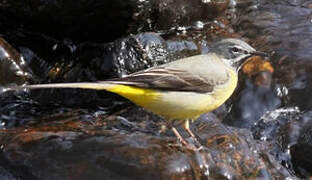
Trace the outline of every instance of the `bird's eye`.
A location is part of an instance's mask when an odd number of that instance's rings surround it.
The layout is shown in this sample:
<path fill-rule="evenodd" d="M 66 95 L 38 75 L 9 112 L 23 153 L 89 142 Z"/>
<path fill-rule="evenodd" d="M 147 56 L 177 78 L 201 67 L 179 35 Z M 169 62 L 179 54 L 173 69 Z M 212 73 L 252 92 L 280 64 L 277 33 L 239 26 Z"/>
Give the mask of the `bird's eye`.
<path fill-rule="evenodd" d="M 240 49 L 236 47 L 232 47 L 231 50 L 233 53 L 237 53 L 241 51 Z"/>

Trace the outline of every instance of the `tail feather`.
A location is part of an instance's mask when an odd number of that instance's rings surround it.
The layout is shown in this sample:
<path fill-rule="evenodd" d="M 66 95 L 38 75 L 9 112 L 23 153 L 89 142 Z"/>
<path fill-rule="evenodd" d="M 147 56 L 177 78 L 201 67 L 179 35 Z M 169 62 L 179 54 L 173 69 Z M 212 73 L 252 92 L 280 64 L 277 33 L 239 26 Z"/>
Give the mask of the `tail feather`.
<path fill-rule="evenodd" d="M 101 90 L 105 90 L 114 93 L 118 94 L 126 98 L 135 97 L 140 96 L 150 91 L 144 88 L 139 88 L 131 85 L 127 85 L 122 82 L 116 81 L 102 81 L 100 82 L 87 82 L 67 83 L 61 83 L 41 84 L 28 85 L 22 86 L 18 86 L 6 88 L 1 91 L 1 89 L 0 88 L 0 93 L 2 92 L 13 91 L 17 91 L 27 89 L 44 89 L 63 88 L 73 88 L 84 89 Z"/>
<path fill-rule="evenodd" d="M 74 88 L 85 89 L 102 90 L 106 90 L 110 88 L 115 85 L 108 82 L 79 82 L 75 83 L 61 83 L 43 84 L 36 84 L 32 85 L 18 86 L 5 87 L 0 88 L 0 92 L 17 91 L 27 89 L 44 89 L 63 88 Z"/>
<path fill-rule="evenodd" d="M 111 86 L 109 83 L 101 82 L 79 82 L 77 83 L 59 83 L 45 84 L 41 84 L 29 85 L 23 86 L 23 88 L 32 89 L 53 88 L 72 88 L 87 89 L 100 90 L 104 90 L 110 87 Z"/>

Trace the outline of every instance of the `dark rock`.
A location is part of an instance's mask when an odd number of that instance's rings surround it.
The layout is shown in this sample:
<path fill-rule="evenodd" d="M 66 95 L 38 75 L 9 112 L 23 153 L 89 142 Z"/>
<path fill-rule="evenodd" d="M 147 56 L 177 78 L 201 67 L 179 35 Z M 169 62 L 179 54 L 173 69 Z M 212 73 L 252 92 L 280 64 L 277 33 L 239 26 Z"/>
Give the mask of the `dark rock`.
<path fill-rule="evenodd" d="M 155 25 L 157 30 L 167 30 L 170 28 L 177 26 L 190 26 L 193 22 L 198 21 L 202 21 L 206 22 L 216 18 L 228 8 L 229 0 L 214 0 L 205 2 L 200 0 L 191 1 L 183 0 L 174 0 L 164 1 L 160 0 L 158 4 L 157 15 L 155 21 Z"/>
<path fill-rule="evenodd" d="M 269 153 L 274 156 L 277 161 L 278 161 L 298 176 L 302 178 L 307 178 L 311 176 L 311 150 L 311 111 L 304 113 L 300 112 L 298 108 L 289 108 L 285 109 L 277 109 L 273 111 L 267 113 L 262 117 L 260 121 L 255 124 L 251 129 L 256 140 L 261 140 L 267 143 L 266 148 Z"/>
<path fill-rule="evenodd" d="M 169 62 L 167 46 L 165 40 L 155 33 L 143 33 L 134 36 L 130 36 L 127 38 L 121 39 L 108 44 L 87 44 L 89 43 L 82 44 L 77 47 L 77 51 L 73 54 L 75 62 L 75 65 L 65 75 L 71 81 L 70 77 L 82 77 L 81 74 L 76 73 L 85 73 L 82 71 L 91 71 L 87 69 L 93 70 L 97 80 L 102 80 L 115 77 L 119 77 L 139 71 L 147 68 L 153 66 Z M 78 65 L 78 68 L 74 67 Z"/>
<path fill-rule="evenodd" d="M 256 37 L 254 36 L 260 37 L 265 34 L 265 39 L 269 40 L 263 43 L 269 43 L 275 52 L 284 56 L 294 57 L 298 60 L 303 59 L 310 59 L 312 53 L 305 51 L 312 46 L 310 32 L 307 28 L 310 26 L 310 22 L 305 19 L 311 17 L 312 10 L 303 6 L 299 3 L 300 4 L 295 5 L 286 1 L 282 3 L 278 3 L 271 1 L 264 1 L 260 3 L 254 3 L 254 5 L 249 8 L 245 8 L 241 13 L 248 13 L 241 17 L 240 21 L 237 25 L 237 27 L 243 29 L 247 29 L 246 35 L 251 38 Z M 306 0 L 305 3 L 309 3 Z"/>
<path fill-rule="evenodd" d="M 0 4 L 0 25 L 2 33 L 20 30 L 24 32 L 40 32 L 61 40 L 68 38 L 78 41 L 108 42 L 129 34 L 141 32 L 163 30 L 168 30 L 174 26 L 181 25 L 190 25 L 195 21 L 210 21 L 225 11 L 229 2 L 228 0 L 215 0 L 206 3 L 199 0 L 192 1 L 184 0 L 173 0 L 169 1 L 157 0 L 139 1 L 141 0 L 127 0 L 129 1 L 115 0 L 105 1 L 99 0 L 87 1 L 83 0 L 73 1 L 68 1 L 64 2 L 59 0 L 32 0 L 28 2 L 5 1 Z"/>
<path fill-rule="evenodd" d="M 60 69 L 64 63 L 64 67 L 65 66 L 71 63 L 70 61 L 72 54 L 77 48 L 75 44 L 69 40 L 58 40 L 44 34 L 34 33 L 21 32 L 17 33 L 15 32 L 11 32 L 7 34 L 6 33 L 5 37 L 13 46 L 17 48 L 26 61 L 28 66 L 32 69 L 33 73 L 37 76 L 39 80 L 50 80 L 49 76 L 53 76 L 55 69 Z"/>
<path fill-rule="evenodd" d="M 134 35 L 121 39 L 116 40 L 113 42 L 104 44 L 87 42 L 79 44 L 70 44 L 70 42 L 62 42 L 55 39 L 44 36 L 36 35 L 31 35 L 12 37 L 13 35 L 8 37 L 19 47 L 28 64 L 41 81 L 59 81 L 66 82 L 103 80 L 118 77 L 145 69 L 152 66 L 158 65 L 172 61 L 182 57 L 185 57 L 197 54 L 201 52 L 196 42 L 183 40 L 165 41 L 162 37 L 155 33 L 143 33 Z"/>
<path fill-rule="evenodd" d="M 123 35 L 129 30 L 128 24 L 132 22 L 132 17 L 139 5 L 139 1 L 99 1 L 101 0 L 87 1 L 82 0 L 76 1 L 69 1 L 65 2 L 57 0 L 48 1 L 48 0 L 41 1 L 37 0 L 32 0 L 28 2 L 15 2 L 7 1 L 0 6 L 1 12 L 2 32 L 12 29 L 23 29 L 23 31 L 42 32 L 49 34 L 59 39 L 70 38 L 80 40 L 89 40 L 110 41 Z"/>
<path fill-rule="evenodd" d="M 250 128 L 254 123 L 258 121 L 263 114 L 268 111 L 275 109 L 280 106 L 280 98 L 276 95 L 274 91 L 270 86 L 268 87 L 256 85 L 252 82 L 250 80 L 246 80 L 244 85 L 241 91 L 236 91 L 240 93 L 231 100 L 235 102 L 231 107 L 231 111 L 228 115 L 224 121 L 227 124 L 238 127 Z"/>
<path fill-rule="evenodd" d="M 312 142 L 312 133 L 311 129 L 312 123 L 311 112 L 308 112 L 302 115 L 302 119 L 301 128 L 300 128 L 298 133 L 300 133 L 298 139 L 297 143 L 290 147 L 290 152 L 292 157 L 292 161 L 294 165 L 296 172 L 300 175 L 306 178 L 311 176 L 312 168 L 312 158 L 311 154 Z"/>
<path fill-rule="evenodd" d="M 310 7 L 311 3 L 310 1 L 303 0 L 301 1 L 283 1 L 279 2 L 275 1 L 263 1 L 259 2 L 253 1 L 246 1 L 249 3 L 242 3 L 237 7 L 239 10 L 237 14 L 234 29 L 237 31 L 244 31 L 244 36 L 254 40 L 258 43 L 257 47 L 261 47 L 263 50 L 274 51 L 274 55 L 272 58 L 273 65 L 275 66 L 276 82 L 278 85 L 277 90 L 281 92 L 283 102 L 281 103 L 287 106 L 297 106 L 302 110 L 311 110 L 311 100 L 309 95 L 311 91 L 310 73 L 311 69 L 311 59 L 312 55 L 310 50 L 312 47 L 311 31 L 310 30 L 312 10 Z"/>
<path fill-rule="evenodd" d="M 122 121 L 113 121 L 114 117 L 95 119 L 91 118 L 90 121 L 85 121 L 78 115 L 74 121 L 66 118 L 58 122 L 40 123 L 27 128 L 21 128 L 9 130 L 1 130 L 0 139 L 2 150 L 0 158 L 8 162 L 9 166 L 13 168 L 25 168 L 27 175 L 31 175 L 37 179 L 115 179 L 181 179 L 208 178 L 217 179 L 221 178 L 234 179 L 260 178 L 267 177 L 282 178 L 291 177 L 283 167 L 271 161 L 272 157 L 261 150 L 247 131 L 224 127 L 216 117 L 211 114 L 198 120 L 192 128 L 196 129 L 201 140 L 206 148 L 200 151 L 191 151 L 177 144 L 176 138 L 163 134 L 155 135 L 137 130 L 133 131 L 126 128 L 119 128 L 124 126 L 112 126 L 108 124 Z M 158 123 L 145 119 L 155 125 Z"/>
<path fill-rule="evenodd" d="M 290 59 L 286 60 L 284 64 L 281 68 L 279 68 L 277 73 L 280 74 L 284 74 L 284 76 L 280 75 L 276 78 L 278 78 L 278 82 L 282 84 L 284 87 L 286 91 L 284 94 L 285 98 L 285 103 L 286 103 L 293 106 L 298 106 L 301 110 L 305 110 L 309 111 L 312 108 L 310 92 L 311 92 L 312 78 L 311 73 L 310 73 L 312 69 L 312 65 L 311 61 L 301 61 L 297 63 L 294 64 Z"/>
<path fill-rule="evenodd" d="M 0 167 L 0 179 L 7 180 L 16 180 L 18 179 L 14 177 L 11 173 L 4 169 L 5 168 Z"/>
<path fill-rule="evenodd" d="M 290 172 L 294 170 L 291 160 L 291 156 L 289 150 L 290 146 L 297 143 L 299 135 L 298 131 L 304 126 L 301 117 L 301 113 L 298 108 L 279 108 L 281 109 L 276 109 L 272 111 L 269 111 L 263 115 L 259 121 L 254 124 L 251 128 L 253 135 L 256 140 L 260 140 L 266 143 L 265 149 L 272 155 L 273 155 L 278 162 L 289 168 Z"/>
<path fill-rule="evenodd" d="M 17 84 L 19 85 L 23 84 L 32 77 L 31 71 L 28 67 L 23 57 L 11 46 L 7 43 L 4 39 L 0 38 L 0 86 L 5 86 Z"/>
<path fill-rule="evenodd" d="M 257 122 L 252 128 L 253 136 L 248 129 L 231 128 L 221 124 L 218 118 L 210 114 L 203 116 L 191 126 L 204 148 L 200 151 L 191 151 L 180 145 L 170 130 L 165 131 L 167 124 L 159 117 L 127 103 L 114 95 L 101 92 L 78 90 L 39 90 L 28 92 L 0 94 L 0 176 L 22 179 L 186 179 L 297 179 L 293 176 L 288 146 L 294 145 L 291 153 L 300 153 L 302 143 L 309 148 L 309 141 L 298 142 L 301 113 L 280 113 L 277 117 L 273 116 L 278 110 L 273 110 L 279 106 L 294 105 L 309 111 L 309 66 L 305 66 L 309 59 L 310 35 L 307 29 L 310 17 L 309 3 L 302 1 L 284 1 L 280 3 L 269 1 L 252 1 L 248 0 L 236 1 L 221 0 L 211 1 L 190 0 L 148 1 L 135 0 L 127 1 L 84 1 L 32 0 L 28 2 L 8 1 L 0 2 L 0 31 L 13 46 L 18 48 L 38 79 L 26 79 L 21 82 L 33 81 L 41 83 L 60 82 L 94 81 L 117 77 L 187 56 L 209 52 L 209 42 L 224 37 L 245 37 L 258 50 L 276 50 L 273 60 L 275 73 L 269 72 L 258 72 L 250 77 L 252 82 L 240 83 L 241 87 L 228 103 L 233 109 L 224 106 L 216 111 L 221 121 L 226 114 L 238 127 L 248 127 Z M 296 155 L 294 164 L 309 170 L 310 160 L 302 160 L 304 156 Z M 192 138 L 187 138 L 186 133 L 179 129 L 188 142 L 193 143 Z M 262 116 L 267 111 L 272 112 L 272 116 L 266 117 Z M 302 139 L 310 134 L 302 132 Z M 301 61 L 302 65 L 291 63 Z M 307 162 L 306 168 L 300 162 Z M 153 33 L 139 33 L 149 31 Z"/>

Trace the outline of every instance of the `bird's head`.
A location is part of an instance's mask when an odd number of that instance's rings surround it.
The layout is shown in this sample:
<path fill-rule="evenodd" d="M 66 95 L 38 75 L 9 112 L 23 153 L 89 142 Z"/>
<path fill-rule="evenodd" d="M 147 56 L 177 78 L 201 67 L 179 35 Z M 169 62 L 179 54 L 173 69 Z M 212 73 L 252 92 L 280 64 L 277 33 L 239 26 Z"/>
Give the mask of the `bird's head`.
<path fill-rule="evenodd" d="M 233 67 L 238 71 L 242 66 L 244 64 L 245 60 L 254 55 L 263 56 L 267 56 L 269 55 L 263 52 L 257 51 L 255 49 L 245 42 L 241 40 L 232 38 L 227 38 L 229 39 L 224 39 L 215 43 L 211 46 L 211 52 L 212 52 L 216 54 L 227 64 L 229 64 Z"/>

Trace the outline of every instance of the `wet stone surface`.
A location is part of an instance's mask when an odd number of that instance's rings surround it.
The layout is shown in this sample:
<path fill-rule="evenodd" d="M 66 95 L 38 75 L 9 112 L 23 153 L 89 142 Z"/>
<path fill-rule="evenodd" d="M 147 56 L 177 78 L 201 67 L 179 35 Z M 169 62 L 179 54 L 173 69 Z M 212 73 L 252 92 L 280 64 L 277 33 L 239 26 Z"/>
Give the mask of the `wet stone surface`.
<path fill-rule="evenodd" d="M 302 111 L 310 111 L 311 107 L 310 98 L 311 91 L 310 87 L 311 58 L 309 50 L 311 46 L 311 33 L 310 29 L 311 25 L 311 1 L 281 1 L 277 2 L 267 1 L 262 1 L 258 3 L 250 1 L 249 3 L 242 3 L 239 9 L 238 23 L 235 27 L 239 31 L 244 29 L 245 36 L 254 39 L 265 49 L 268 47 L 274 52 L 274 57 L 272 61 L 275 71 L 274 87 L 272 87 L 272 91 L 280 98 L 282 107 L 291 108 L 289 109 L 297 108 L 298 113 L 292 115 L 287 113 L 282 116 L 275 116 L 273 121 L 262 127 L 261 134 L 270 133 L 262 137 L 264 140 L 268 140 L 271 144 L 273 139 L 273 151 L 279 160 L 283 161 L 289 167 L 294 167 L 298 175 L 306 178 L 310 176 L 310 166 L 309 159 L 311 159 L 308 154 L 309 144 L 305 139 L 309 139 L 307 128 L 310 121 L 309 114 L 300 115 Z M 275 153 L 281 150 L 285 153 Z M 293 164 L 290 161 L 290 155 L 290 151 Z M 249 111 L 248 113 L 257 114 Z M 256 125 L 259 127 L 261 123 Z"/>
<path fill-rule="evenodd" d="M 32 78 L 31 71 L 26 64 L 25 60 L 24 59 L 12 46 L 7 43 L 4 39 L 0 38 L 0 85 L 3 86 L 9 85 L 16 84 L 20 85 L 26 82 Z"/>
<path fill-rule="evenodd" d="M 230 0 L 224 0 L 202 1 L 198 0 L 194 1 L 182 0 L 129 0 L 125 1 L 121 0 L 108 0 L 104 1 L 100 0 L 87 1 L 83 0 L 71 1 L 64 2 L 59 0 L 31 0 L 28 2 L 5 1 L 0 4 L 1 16 L 1 33 L 11 33 L 15 31 L 41 33 L 57 38 L 67 38 L 81 42 L 87 41 L 100 42 L 109 42 L 126 35 L 130 33 L 136 33 L 144 31 L 167 30 L 175 26 L 190 26 L 195 20 L 204 21 L 210 21 L 217 17 L 224 12 L 228 6 Z"/>
<path fill-rule="evenodd" d="M 303 177 L 311 176 L 311 170 L 312 166 L 311 161 L 311 122 L 311 111 L 308 111 L 302 115 L 301 122 L 300 126 L 301 124 L 300 132 L 296 132 L 298 137 L 297 143 L 292 145 L 290 148 L 291 156 L 293 157 L 292 160 L 294 164 L 295 168 L 295 171 Z"/>
<path fill-rule="evenodd" d="M 246 0 L 156 1 L 97 1 L 41 1 L 33 0 L 28 2 L 6 1 L 0 3 L 0 58 L 0 148 L 0 179 L 59 179 L 217 179 L 308 179 L 311 175 L 311 112 L 311 62 L 310 58 L 311 32 L 311 3 L 305 0 L 297 1 L 256 1 Z M 118 77 L 181 58 L 209 52 L 210 42 L 226 37 L 235 37 L 245 40 L 258 50 L 271 52 L 268 63 L 259 57 L 255 57 L 241 69 L 238 88 L 230 99 L 215 111 L 204 115 L 192 124 L 191 128 L 197 136 L 204 149 L 196 151 L 189 150 L 178 142 L 164 120 L 116 95 L 110 93 L 76 89 L 19 91 L 20 92 L 3 92 L 7 86 L 38 83 L 94 81 Z M 181 128 L 177 128 L 190 144 L 195 142 Z"/>
<path fill-rule="evenodd" d="M 84 179 L 88 178 L 99 179 L 106 177 L 106 179 L 120 179 L 125 178 L 134 179 L 144 179 L 148 178 L 157 179 L 182 179 L 211 178 L 216 179 L 221 178 L 236 179 L 253 178 L 266 176 L 279 177 L 285 177 L 290 176 L 286 171 L 282 171 L 281 165 L 275 164 L 272 168 L 265 164 L 267 160 L 261 157 L 261 150 L 254 141 L 250 133 L 246 130 L 237 130 L 224 127 L 214 115 L 202 116 L 196 123 L 200 137 L 206 148 L 198 152 L 190 151 L 177 144 L 174 137 L 161 135 L 157 136 L 138 130 L 134 131 L 120 130 L 105 127 L 106 122 L 102 120 L 93 124 L 89 122 L 79 121 L 79 115 L 76 122 L 65 119 L 56 123 L 43 123 L 31 128 L 19 128 L 12 130 L 5 130 L 1 131 L 1 142 L 7 142 L 1 145 L 4 157 L 11 167 L 26 166 L 29 173 L 40 179 L 47 176 L 51 179 Z M 138 126 L 136 122 L 132 122 L 133 126 Z M 244 134 L 245 139 L 239 138 Z M 265 157 L 271 160 L 273 157 Z M 44 169 L 41 167 L 50 167 Z M 117 123 L 121 123 L 119 119 Z"/>

